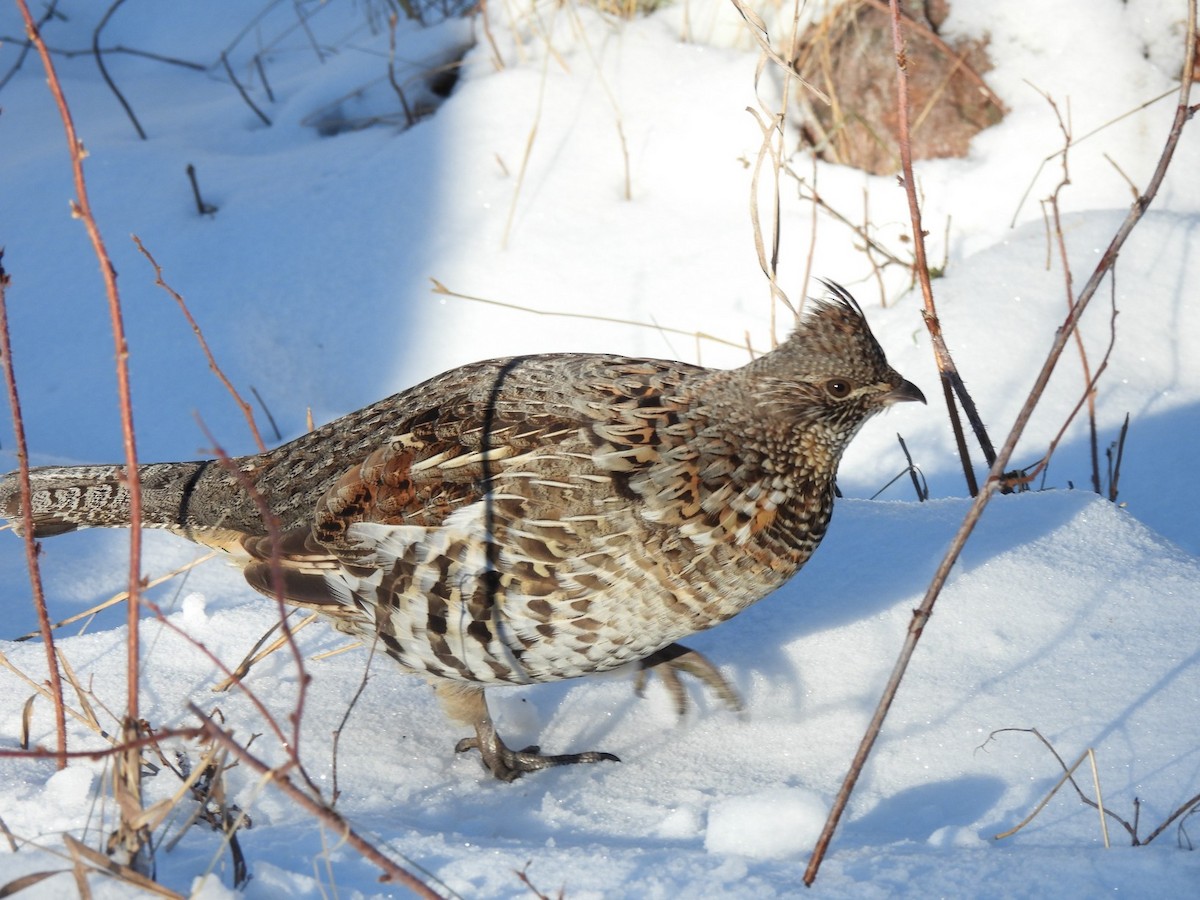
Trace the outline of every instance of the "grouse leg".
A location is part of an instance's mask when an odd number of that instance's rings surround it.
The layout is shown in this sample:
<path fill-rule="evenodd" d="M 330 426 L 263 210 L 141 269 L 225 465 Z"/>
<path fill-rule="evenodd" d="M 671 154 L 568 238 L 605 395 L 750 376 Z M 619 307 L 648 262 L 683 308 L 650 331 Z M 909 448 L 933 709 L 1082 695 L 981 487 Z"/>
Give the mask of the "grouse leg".
<path fill-rule="evenodd" d="M 456 745 L 455 750 L 460 753 L 473 749 L 479 750 L 485 767 L 497 778 L 510 783 L 524 773 L 556 766 L 604 761 L 620 761 L 618 757 L 610 753 L 594 751 L 557 755 L 540 755 L 538 746 L 531 746 L 517 752 L 508 748 L 497 733 L 489 712 L 483 687 L 446 681 L 440 681 L 434 684 L 435 691 L 447 715 L 455 721 L 475 727 L 476 737 L 463 738 Z"/>
<path fill-rule="evenodd" d="M 685 715 L 688 705 L 688 696 L 679 676 L 681 672 L 691 675 L 710 687 L 729 708 L 739 712 L 742 708 L 741 699 L 736 690 L 711 662 L 701 654 L 679 643 L 671 643 L 641 660 L 635 683 L 635 692 L 642 697 L 648 671 L 655 670 L 663 682 L 675 704 L 678 715 Z"/>

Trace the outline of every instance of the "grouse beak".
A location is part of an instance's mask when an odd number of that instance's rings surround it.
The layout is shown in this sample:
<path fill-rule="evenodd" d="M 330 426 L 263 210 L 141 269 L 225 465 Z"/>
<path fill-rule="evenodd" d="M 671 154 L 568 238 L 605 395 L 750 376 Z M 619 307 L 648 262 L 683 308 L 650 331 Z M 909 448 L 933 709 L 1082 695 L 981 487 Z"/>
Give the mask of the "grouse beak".
<path fill-rule="evenodd" d="M 914 384 L 904 379 L 901 384 L 881 397 L 883 405 L 889 406 L 895 403 L 909 401 L 918 401 L 925 405 L 926 399 L 922 391 Z"/>

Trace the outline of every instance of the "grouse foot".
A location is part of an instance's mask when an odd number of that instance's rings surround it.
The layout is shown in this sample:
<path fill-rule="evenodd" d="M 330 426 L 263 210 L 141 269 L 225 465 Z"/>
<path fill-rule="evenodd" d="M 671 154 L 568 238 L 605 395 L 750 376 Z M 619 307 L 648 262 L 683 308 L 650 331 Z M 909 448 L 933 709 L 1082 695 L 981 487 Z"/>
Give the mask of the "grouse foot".
<path fill-rule="evenodd" d="M 643 696 L 648 672 L 652 669 L 659 675 L 672 698 L 679 716 L 685 714 L 689 704 L 688 695 L 679 675 L 685 673 L 695 677 L 712 689 L 727 706 L 735 711 L 740 711 L 744 706 L 736 690 L 711 662 L 701 654 L 678 643 L 672 643 L 641 660 L 635 683 L 635 691 L 639 697 Z"/>
<path fill-rule="evenodd" d="M 433 685 L 448 717 L 474 727 L 476 733 L 474 737 L 463 738 L 455 746 L 456 752 L 461 753 L 474 749 L 479 750 L 485 767 L 497 778 L 510 783 L 525 773 L 558 766 L 605 761 L 621 761 L 614 754 L 596 751 L 557 755 L 542 755 L 537 746 L 531 746 L 517 752 L 506 746 L 499 736 L 489 713 L 483 688 L 472 685 L 441 681 Z"/>

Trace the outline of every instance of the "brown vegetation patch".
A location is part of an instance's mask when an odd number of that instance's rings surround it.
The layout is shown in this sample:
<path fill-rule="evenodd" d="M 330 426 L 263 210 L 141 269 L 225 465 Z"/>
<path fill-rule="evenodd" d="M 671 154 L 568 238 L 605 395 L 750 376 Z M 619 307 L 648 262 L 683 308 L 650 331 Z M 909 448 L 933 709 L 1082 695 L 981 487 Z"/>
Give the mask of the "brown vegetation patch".
<path fill-rule="evenodd" d="M 801 36 L 795 57 L 799 76 L 831 97 L 829 105 L 805 96 L 800 139 L 826 161 L 853 166 L 878 175 L 899 172 L 896 58 L 887 3 L 882 0 L 848 0 Z M 1006 111 L 979 75 L 991 68 L 984 39 L 960 39 L 951 43 L 939 38 L 938 31 L 949 9 L 945 0 L 908 0 L 903 4 L 908 26 L 905 56 L 909 83 L 913 159 L 964 157 L 974 134 L 1000 121 Z"/>

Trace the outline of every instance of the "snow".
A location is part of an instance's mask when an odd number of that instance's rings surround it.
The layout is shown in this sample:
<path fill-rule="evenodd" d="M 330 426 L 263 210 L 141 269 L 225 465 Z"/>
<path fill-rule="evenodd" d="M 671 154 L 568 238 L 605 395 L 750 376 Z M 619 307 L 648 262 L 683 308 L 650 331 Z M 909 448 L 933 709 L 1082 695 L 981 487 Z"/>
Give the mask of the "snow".
<path fill-rule="evenodd" d="M 388 36 L 375 4 L 323 3 L 310 22 L 321 60 L 288 3 L 252 9 L 231 0 L 171 8 L 129 0 L 107 24 L 101 41 L 202 62 L 206 72 L 110 53 L 107 64 L 150 136 L 140 141 L 88 56 L 55 58 L 88 158 L 88 190 L 118 273 L 129 336 L 139 454 L 146 460 L 254 451 L 248 428 L 129 235 L 137 234 L 187 301 L 224 370 L 245 395 L 255 386 L 286 439 L 331 418 L 474 358 L 553 350 L 621 352 L 735 365 L 785 327 L 756 260 L 747 201 L 758 147 L 755 44 L 728 3 L 694 0 L 624 23 L 572 4 L 492 3 L 490 17 L 398 28 L 396 59 L 402 81 L 472 45 L 451 98 L 406 130 L 386 76 Z M 812 892 L 819 897 L 1194 896 L 1200 879 L 1193 819 L 1138 848 L 1112 819 L 1106 851 L 1096 815 L 1067 785 L 1023 831 L 995 840 L 1031 812 L 1062 774 L 1047 748 L 1019 728 L 1038 728 L 1068 764 L 1093 747 L 1105 805 L 1132 823 L 1138 801 L 1142 839 L 1200 788 L 1199 494 L 1192 456 L 1200 425 L 1200 315 L 1190 286 L 1200 282 L 1200 149 L 1192 124 L 1159 196 L 1082 325 L 1093 371 L 1117 333 L 1095 409 L 1101 457 L 1130 414 L 1118 505 L 1093 495 L 1085 419 L 1066 431 L 1040 492 L 995 498 L 950 579 Z M 338 809 L 358 831 L 442 890 L 466 896 L 528 896 L 520 871 L 544 894 L 584 897 L 794 897 L 810 852 L 930 578 L 968 505 L 916 296 L 894 266 L 877 283 L 854 233 L 819 214 L 812 275 L 837 279 L 857 293 L 891 362 L 930 396 L 868 424 L 845 458 L 836 517 L 820 550 L 791 584 L 728 623 L 691 640 L 742 692 L 741 714 L 693 685 L 691 710 L 681 719 L 657 682 L 639 700 L 625 675 L 491 693 L 499 728 L 514 746 L 611 751 L 623 761 L 546 771 L 505 786 L 451 749 L 459 736 L 423 683 L 376 659 L 337 746 Z M 933 260 L 949 259 L 935 290 L 947 340 L 997 444 L 1016 415 L 1066 309 L 1062 264 L 1048 248 L 1040 201 L 1059 183 L 1062 136 L 1044 91 L 1071 122 L 1070 183 L 1060 195 L 1068 253 L 1078 289 L 1126 212 L 1132 182 L 1144 187 L 1168 129 L 1180 63 L 1185 3 L 1145 0 L 957 1 L 947 32 L 990 36 L 990 84 L 1011 109 L 1003 123 L 977 136 L 968 159 L 924 162 L 917 169 Z M 34 464 L 120 460 L 113 351 L 95 258 L 66 204 L 73 194 L 62 129 L 33 55 L 3 89 L 0 225 L 13 351 Z M 157 854 L 157 879 L 169 889 L 204 898 L 405 896 L 357 853 L 244 765 L 226 773 L 232 799 L 254 822 L 238 836 L 253 878 L 237 888 L 220 834 L 186 825 L 187 801 L 159 834 L 183 839 Z M 160 729 L 189 724 L 188 702 L 213 710 L 272 765 L 286 753 L 245 692 L 213 693 L 215 657 L 235 666 L 277 615 L 230 567 L 214 560 L 150 592 L 169 624 L 143 619 L 142 714 Z M 60 773 L 48 761 L 0 756 L 0 817 L 20 849 L 0 840 L 0 882 L 65 867 L 64 834 L 101 848 L 114 813 L 105 762 L 79 760 Z M 347 640 L 319 624 L 297 633 L 310 682 L 300 739 L 306 768 L 327 793 L 334 783 L 332 737 L 369 664 L 361 650 L 313 659 Z M 126 587 L 127 535 L 92 531 L 44 542 L 41 562 L 53 617 L 74 615 Z M 124 609 L 63 629 L 59 644 L 108 730 L 125 704 Z M 820 194 L 857 222 L 867 201 L 877 237 L 905 257 L 906 201 L 894 180 L 818 165 Z M 0 540 L 4 657 L 35 683 L 46 677 L 42 647 L 10 640 L 36 627 L 20 541 Z M 1039 458 L 1082 393 L 1079 354 L 1070 347 L 1013 460 L 1023 467 Z M 782 180 L 780 285 L 794 301 L 821 288 L 802 284 L 814 218 L 788 175 Z M 299 669 L 286 649 L 257 664 L 246 684 L 283 723 L 297 702 Z M 44 33 L 59 48 L 87 48 L 101 9 L 69 0 Z M 30 685 L 0 669 L 0 749 L 17 749 Z M 146 574 L 162 574 L 199 555 L 186 541 L 146 534 Z M 907 476 L 870 501 L 906 465 L 895 435 L 902 434 L 936 499 L 916 503 Z M 653 327 L 531 313 L 432 293 L 431 278 L 455 292 L 548 312 L 638 320 Z M 0 10 L 0 72 L 16 62 L 19 17 Z M 226 81 L 221 50 L 273 123 L 267 128 Z M 384 124 L 322 137 L 337 115 L 390 117 Z M 32 703 L 31 740 L 53 745 L 50 705 Z M 25 889 L 24 898 L 70 895 L 69 871 Z M 148 804 L 174 795 L 179 781 L 165 770 L 145 782 Z M 198 216 L 183 169 L 191 163 L 215 216 Z M 125 882 L 93 876 L 95 897 L 141 896 Z M 100 736 L 70 719 L 71 748 L 103 747 Z M 275 101 L 269 101 L 249 61 L 261 46 Z M 762 10 L 774 40 L 781 40 L 791 9 Z M 198 762 L 203 750 L 179 740 L 163 747 Z M 812 164 L 796 156 L 792 168 L 811 185 Z M 652 327 L 715 334 L 729 345 Z M 773 72 L 759 86 L 770 109 Z M 1078 782 L 1095 793 L 1086 761 Z"/>

